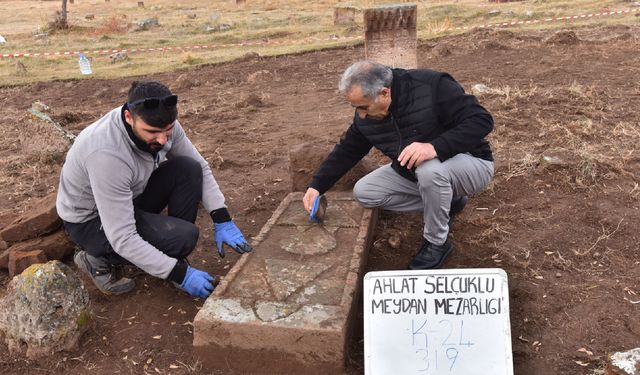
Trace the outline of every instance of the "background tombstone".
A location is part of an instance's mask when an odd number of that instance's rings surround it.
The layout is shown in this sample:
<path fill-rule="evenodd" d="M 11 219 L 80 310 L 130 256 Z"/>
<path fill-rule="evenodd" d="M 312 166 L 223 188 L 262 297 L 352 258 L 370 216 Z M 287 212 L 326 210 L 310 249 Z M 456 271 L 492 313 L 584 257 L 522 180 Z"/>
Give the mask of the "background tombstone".
<path fill-rule="evenodd" d="M 413 4 L 400 4 L 398 5 L 389 5 L 366 9 L 364 13 L 365 43 L 365 56 L 367 60 L 373 60 L 392 67 L 407 68 L 417 68 L 417 41 L 416 32 L 417 6 Z"/>
<path fill-rule="evenodd" d="M 351 25 L 355 23 L 355 19 L 356 9 L 354 6 L 350 5 L 345 5 L 347 4 L 341 5 L 340 4 L 335 6 L 334 15 L 334 25 Z"/>

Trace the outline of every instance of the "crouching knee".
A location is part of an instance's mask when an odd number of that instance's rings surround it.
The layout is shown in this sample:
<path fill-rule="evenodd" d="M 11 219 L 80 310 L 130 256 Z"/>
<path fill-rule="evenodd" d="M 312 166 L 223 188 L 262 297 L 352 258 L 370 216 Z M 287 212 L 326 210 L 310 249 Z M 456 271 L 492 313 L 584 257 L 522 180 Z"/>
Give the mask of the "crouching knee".
<path fill-rule="evenodd" d="M 367 208 L 372 208 L 381 206 L 384 202 L 385 196 L 376 191 L 376 189 L 365 181 L 361 179 L 354 186 L 353 191 L 353 195 L 356 200 L 363 206 Z"/>

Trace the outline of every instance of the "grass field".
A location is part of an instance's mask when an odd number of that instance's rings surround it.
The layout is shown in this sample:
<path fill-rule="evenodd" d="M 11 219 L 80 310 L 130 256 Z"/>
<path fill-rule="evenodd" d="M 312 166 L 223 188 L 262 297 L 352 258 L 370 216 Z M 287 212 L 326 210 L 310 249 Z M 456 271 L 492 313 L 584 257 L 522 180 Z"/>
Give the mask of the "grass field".
<path fill-rule="evenodd" d="M 64 30 L 49 30 L 48 26 L 61 6 L 61 1 L 0 1 L 5 19 L 0 25 L 0 33 L 8 42 L 0 47 L 0 54 L 87 51 L 94 69 L 93 77 L 104 78 L 134 76 L 232 60 L 251 52 L 266 55 L 295 53 L 337 46 L 362 43 L 362 9 L 387 3 L 383 1 L 353 1 L 349 3 L 358 9 L 354 26 L 334 26 L 333 20 L 336 1 L 248 1 L 243 5 L 238 5 L 232 0 L 203 2 L 191 0 L 177 2 L 164 0 L 146 1 L 144 7 L 139 7 L 137 1 L 111 0 L 76 1 L 68 5 L 70 29 Z M 456 28 L 523 20 L 542 20 L 548 18 L 627 9 L 635 5 L 627 1 L 561 0 L 534 0 L 503 3 L 491 3 L 486 0 L 418 1 L 418 37 L 423 40 L 457 32 Z M 10 85 L 47 80 L 80 78 L 76 54 L 65 56 L 0 58 L 0 85 Z M 576 24 L 637 23 L 638 18 L 628 14 L 553 22 L 545 22 L 523 27 L 547 27 L 560 28 L 567 23 Z M 92 50 L 172 47 L 171 51 L 130 52 L 128 60 L 111 64 L 108 53 L 94 54 Z M 160 25 L 139 30 L 138 22 L 155 17 Z M 215 48 L 195 49 L 184 48 L 199 45 L 219 45 Z M 261 44 L 243 46 L 231 45 L 245 42 L 257 42 Z M 27 70 L 18 71 L 18 60 Z"/>

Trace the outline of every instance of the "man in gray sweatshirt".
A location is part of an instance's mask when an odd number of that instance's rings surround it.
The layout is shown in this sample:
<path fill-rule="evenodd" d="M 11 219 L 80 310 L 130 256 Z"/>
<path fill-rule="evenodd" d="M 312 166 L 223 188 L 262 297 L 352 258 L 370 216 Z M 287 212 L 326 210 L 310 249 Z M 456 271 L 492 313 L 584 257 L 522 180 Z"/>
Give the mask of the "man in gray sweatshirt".
<path fill-rule="evenodd" d="M 253 250 L 231 218 L 225 204 L 225 200 L 206 160 L 202 157 L 188 138 L 177 118 L 177 97 L 163 84 L 153 81 L 133 82 L 129 91 L 127 104 L 114 109 L 82 131 L 69 151 L 61 172 L 56 206 L 58 212 L 71 239 L 83 249 L 73 257 L 76 265 L 91 277 L 98 289 L 107 294 L 121 294 L 132 290 L 135 285 L 133 280 L 117 274 L 114 266 L 132 264 L 151 275 L 172 281 L 194 297 L 206 298 L 214 289 L 215 279 L 207 273 L 190 266 L 186 259 L 194 249 L 199 235 L 199 229 L 194 225 L 200 201 L 213 220 L 218 253 L 224 257 L 223 244 L 230 246 L 240 254 Z M 160 214 L 166 206 L 168 215 Z"/>

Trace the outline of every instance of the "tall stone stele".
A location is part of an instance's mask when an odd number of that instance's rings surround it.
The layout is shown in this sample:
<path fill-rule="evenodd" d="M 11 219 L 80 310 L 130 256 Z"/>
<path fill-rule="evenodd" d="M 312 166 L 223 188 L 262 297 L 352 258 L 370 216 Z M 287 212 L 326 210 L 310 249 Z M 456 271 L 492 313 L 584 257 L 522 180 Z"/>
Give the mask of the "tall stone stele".
<path fill-rule="evenodd" d="M 396 5 L 388 5 L 365 9 L 364 14 L 365 44 L 365 56 L 367 60 L 372 60 L 396 68 L 403 68 L 412 69 L 417 67 L 417 36 L 416 32 L 417 6 L 413 4 L 400 4 Z"/>
<path fill-rule="evenodd" d="M 80 338 L 87 329 L 90 321 L 89 305 L 89 296 L 82 283 L 73 271 L 66 265 L 58 261 L 51 261 L 45 264 L 34 264 L 9 282 L 6 293 L 0 299 L 0 334 L 3 334 L 10 351 L 14 353 L 24 353 L 27 357 L 32 359 L 53 354 L 60 351 L 76 349 Z"/>

